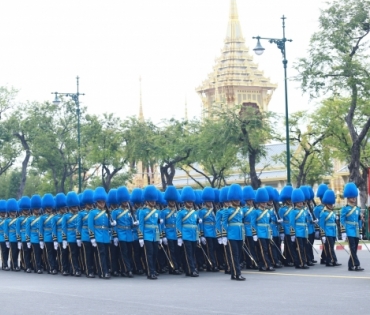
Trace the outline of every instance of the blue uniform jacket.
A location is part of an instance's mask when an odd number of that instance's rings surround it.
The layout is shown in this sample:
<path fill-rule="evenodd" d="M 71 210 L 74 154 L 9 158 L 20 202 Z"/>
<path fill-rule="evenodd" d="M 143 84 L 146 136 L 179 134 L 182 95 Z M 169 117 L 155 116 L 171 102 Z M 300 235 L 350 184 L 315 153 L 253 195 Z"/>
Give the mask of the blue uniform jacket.
<path fill-rule="evenodd" d="M 279 209 L 279 215 L 283 220 L 282 225 L 284 230 L 284 234 L 289 236 L 290 234 L 290 228 L 289 215 L 293 208 L 291 206 L 285 205 Z"/>
<path fill-rule="evenodd" d="M 256 230 L 258 238 L 265 239 L 271 239 L 270 214 L 268 209 L 262 210 L 258 208 L 254 211 L 254 215 L 251 218 L 251 222 L 254 229 Z"/>
<path fill-rule="evenodd" d="M 161 234 L 160 214 L 160 211 L 156 209 L 152 209 L 145 207 L 140 210 L 139 215 L 139 226 L 138 233 L 139 239 L 143 239 L 147 241 L 159 241 Z"/>
<path fill-rule="evenodd" d="M 4 242 L 5 241 L 4 236 L 4 228 L 5 218 L 0 217 L 0 242 Z"/>
<path fill-rule="evenodd" d="M 216 238 L 216 216 L 214 213 L 213 208 L 210 209 L 204 208 L 199 211 L 199 217 L 202 219 L 202 223 L 200 225 L 200 235 L 209 238 Z"/>
<path fill-rule="evenodd" d="M 104 243 L 110 243 L 110 236 L 109 231 L 110 225 L 109 221 L 108 216 L 105 210 L 94 209 L 90 211 L 88 218 L 88 223 L 89 233 L 90 239 L 94 239 L 97 241 L 95 242 Z"/>
<path fill-rule="evenodd" d="M 42 216 L 40 220 L 43 225 L 43 229 L 44 233 L 43 238 L 44 236 L 44 242 L 53 242 L 52 229 L 53 227 L 52 222 L 54 215 L 55 214 L 51 214 L 49 215 L 46 214 Z"/>
<path fill-rule="evenodd" d="M 17 236 L 18 241 L 25 242 L 26 242 L 26 226 L 27 218 L 29 217 L 21 216 L 17 218 L 16 226 Z"/>
<path fill-rule="evenodd" d="M 26 239 L 32 243 L 38 243 L 43 240 L 43 226 L 40 221 L 41 217 L 42 216 L 37 216 L 33 215 L 29 217 L 28 218 L 26 222 Z"/>
<path fill-rule="evenodd" d="M 271 208 L 270 211 L 270 216 L 271 218 L 270 225 L 272 233 L 272 236 L 275 237 L 279 236 L 279 231 L 278 226 L 277 217 L 273 208 Z"/>
<path fill-rule="evenodd" d="M 198 211 L 191 209 L 193 210 L 188 210 L 184 208 L 184 209 L 180 210 L 177 216 L 176 223 L 176 225 L 177 237 L 187 241 L 198 241 L 199 239 L 199 229 L 198 222 L 199 216 Z"/>
<path fill-rule="evenodd" d="M 227 234 L 227 238 L 230 240 L 244 240 L 245 236 L 245 233 L 243 221 L 243 209 L 239 208 L 230 207 L 224 211 L 222 215 L 222 224 L 223 232 L 224 230 Z"/>
<path fill-rule="evenodd" d="M 16 228 L 16 224 L 17 218 L 8 218 L 5 220 L 4 227 L 4 235 L 5 241 L 13 242 L 17 242 Z"/>
<path fill-rule="evenodd" d="M 112 212 L 112 218 L 114 221 L 115 219 L 117 224 L 114 228 L 114 232 L 113 236 L 118 238 L 119 240 L 120 241 L 131 242 L 134 240 L 133 233 L 133 219 L 129 209 L 125 209 L 119 208 Z"/>
<path fill-rule="evenodd" d="M 56 214 L 52 219 L 52 227 L 53 241 L 58 241 L 56 242 L 61 243 L 63 240 L 62 229 L 62 225 L 63 215 L 59 214 Z"/>
<path fill-rule="evenodd" d="M 70 213 L 66 213 L 63 217 L 62 222 L 62 232 L 63 240 L 65 240 L 69 243 L 75 243 L 77 239 L 77 223 L 78 213 L 74 214 Z"/>
<path fill-rule="evenodd" d="M 253 207 L 248 207 L 246 206 L 242 208 L 243 214 L 243 220 L 245 232 L 246 236 L 251 236 L 256 235 L 256 232 L 254 228 L 253 227 L 251 222 L 255 212 L 255 208 Z"/>
<path fill-rule="evenodd" d="M 360 216 L 360 208 L 356 206 L 352 207 L 354 206 L 347 205 L 341 209 L 340 220 L 341 225 L 342 229 L 342 232 L 346 232 L 347 236 L 352 237 L 359 237 L 359 234 L 361 234 L 362 226 L 362 222 Z"/>
<path fill-rule="evenodd" d="M 170 240 L 177 240 L 176 227 L 176 220 L 178 213 L 178 212 L 175 207 L 174 209 L 167 208 L 161 211 L 161 217 L 163 220 L 162 229 L 165 233 L 165 237 Z"/>
<path fill-rule="evenodd" d="M 337 232 L 336 217 L 334 212 L 325 208 L 321 211 L 320 218 L 320 225 L 321 237 L 326 236 L 335 237 L 337 236 Z"/>
<path fill-rule="evenodd" d="M 321 205 L 317 205 L 314 209 L 313 212 L 315 216 L 319 221 L 318 223 L 321 228 L 320 223 L 320 217 L 322 210 L 323 212 L 324 206 L 323 204 L 319 204 Z"/>
<path fill-rule="evenodd" d="M 222 218 L 223 212 L 227 209 L 223 208 L 221 209 L 219 209 L 216 214 L 216 237 L 219 238 L 225 236 L 227 235 L 223 235 L 222 230 Z"/>
<path fill-rule="evenodd" d="M 302 238 L 308 238 L 307 213 L 305 209 L 298 209 L 294 208 L 290 213 L 289 215 L 290 227 L 290 235 Z"/>
<path fill-rule="evenodd" d="M 315 224 L 313 222 L 313 218 L 309 209 L 308 208 L 307 206 L 305 209 L 306 210 L 307 222 L 308 230 L 308 234 L 310 234 L 315 233 Z"/>
<path fill-rule="evenodd" d="M 77 239 L 79 239 L 84 242 L 86 242 L 90 241 L 90 239 L 88 227 L 88 221 L 89 211 L 88 211 L 85 209 L 79 212 L 77 219 Z"/>

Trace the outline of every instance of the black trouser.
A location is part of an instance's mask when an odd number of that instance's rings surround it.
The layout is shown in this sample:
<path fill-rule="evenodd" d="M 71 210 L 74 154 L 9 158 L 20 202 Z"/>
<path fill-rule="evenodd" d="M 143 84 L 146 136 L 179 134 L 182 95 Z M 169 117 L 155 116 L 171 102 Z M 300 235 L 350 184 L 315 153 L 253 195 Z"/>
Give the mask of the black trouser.
<path fill-rule="evenodd" d="M 122 269 L 121 267 L 121 273 L 126 272 L 132 272 L 131 257 L 133 246 L 132 242 L 120 241 L 119 242 L 119 246 Z"/>
<path fill-rule="evenodd" d="M 295 250 L 295 245 L 291 240 L 291 236 L 285 234 L 284 237 L 284 249 L 283 253 L 285 257 L 284 264 L 285 265 L 287 266 L 290 263 L 294 263 L 295 259 L 294 259 L 296 251 Z"/>
<path fill-rule="evenodd" d="M 269 257 L 269 246 L 270 240 L 268 239 L 262 238 L 258 238 L 257 243 L 257 250 L 259 258 L 259 266 L 260 268 L 264 267 L 267 268 L 272 267 L 272 263 Z"/>
<path fill-rule="evenodd" d="M 136 272 L 142 270 L 144 270 L 146 267 L 144 265 L 145 259 L 145 255 L 143 247 L 141 247 L 138 240 L 136 240 L 132 242 L 132 250 L 133 248 L 132 257 L 132 261 Z"/>
<path fill-rule="evenodd" d="M 122 271 L 119 263 L 120 257 L 120 252 L 119 247 L 114 245 L 114 242 L 111 242 L 109 247 L 110 269 L 112 273 L 120 271 Z"/>
<path fill-rule="evenodd" d="M 279 248 L 281 248 L 281 241 L 279 236 L 275 237 L 272 238 L 274 239 L 269 241 L 269 250 L 270 258 L 273 264 L 274 265 L 275 265 L 280 262 L 280 253 L 278 249 Z"/>
<path fill-rule="evenodd" d="M 72 269 L 72 274 L 75 274 L 76 272 L 80 272 L 79 257 L 79 248 L 76 242 L 71 242 L 69 243 L 68 243 L 70 254 L 70 265 Z"/>
<path fill-rule="evenodd" d="M 334 248 L 335 244 L 336 237 L 326 236 L 325 248 L 326 254 L 326 264 L 331 263 L 336 263 L 337 261 L 337 259 Z"/>
<path fill-rule="evenodd" d="M 241 275 L 240 264 L 240 258 L 242 255 L 242 249 L 243 241 L 241 240 L 228 240 L 228 246 L 226 246 L 228 257 L 228 259 L 230 263 L 231 271 L 231 275 L 233 276 L 237 276 Z"/>
<path fill-rule="evenodd" d="M 218 239 L 216 239 L 217 241 L 216 248 L 215 246 L 217 260 L 219 269 L 224 267 L 224 268 L 228 269 L 227 259 L 225 258 L 224 253 L 224 245 L 218 243 Z"/>
<path fill-rule="evenodd" d="M 32 249 L 28 248 L 27 246 L 27 242 L 22 242 L 22 251 L 24 266 L 27 271 L 27 269 L 31 269 L 33 268 L 32 263 Z"/>
<path fill-rule="evenodd" d="M 4 242 L 0 242 L 1 252 L 2 264 L 2 268 L 8 267 L 9 252 L 9 248 L 6 247 L 6 243 Z"/>
<path fill-rule="evenodd" d="M 350 255 L 348 263 L 348 267 L 351 268 L 356 266 L 360 266 L 360 262 L 357 255 L 358 244 L 359 242 L 359 238 L 355 237 L 352 237 L 348 236 L 349 247 L 351 255 Z"/>
<path fill-rule="evenodd" d="M 15 270 L 16 267 L 20 267 L 18 265 L 18 261 L 19 251 L 17 242 L 10 242 L 10 261 L 11 269 L 14 270 Z"/>
<path fill-rule="evenodd" d="M 256 263 L 258 263 L 258 259 L 255 246 L 256 242 L 253 241 L 253 236 L 246 236 L 245 239 L 245 244 L 250 255 L 252 256 Z M 255 264 L 250 257 L 246 254 L 246 259 L 247 267 L 251 268 L 256 265 Z"/>
<path fill-rule="evenodd" d="M 198 268 L 202 267 L 203 268 L 205 261 L 203 253 L 200 247 L 198 247 L 198 240 L 197 242 L 197 246 L 195 248 L 195 254 L 196 264 L 198 267 Z"/>
<path fill-rule="evenodd" d="M 42 270 L 42 251 L 39 243 L 31 243 L 33 252 L 33 259 L 34 263 L 33 263 L 35 268 L 35 272 L 39 271 L 37 270 Z"/>
<path fill-rule="evenodd" d="M 296 244 L 296 248 L 297 256 L 295 260 L 295 266 L 302 266 L 307 263 L 307 258 L 305 248 L 306 250 L 307 243 L 307 239 L 305 238 L 300 237 L 296 237 L 295 244 Z"/>
<path fill-rule="evenodd" d="M 208 260 L 206 261 L 208 269 L 212 269 L 217 266 L 216 252 L 215 250 L 218 243 L 216 238 L 208 237 L 206 237 L 206 245 L 202 245 L 212 265 L 210 267 Z M 241 254 L 240 257 L 242 256 Z"/>
<path fill-rule="evenodd" d="M 62 270 L 60 271 L 70 273 L 70 268 L 69 255 L 69 247 L 63 248 L 63 243 L 59 243 L 59 247 L 61 260 L 61 264 Z"/>
<path fill-rule="evenodd" d="M 145 259 L 147 266 L 147 275 L 155 275 L 156 271 L 156 263 L 158 252 L 158 242 L 156 241 L 150 241 L 144 240 L 144 247 L 143 245 L 145 255 Z"/>
<path fill-rule="evenodd" d="M 179 270 L 179 268 L 181 264 L 181 247 L 178 246 L 177 241 L 178 240 L 172 240 L 168 239 L 167 251 L 169 259 L 172 261 L 174 268 L 174 270 Z"/>
<path fill-rule="evenodd" d="M 86 275 L 93 274 L 94 274 L 95 270 L 94 251 L 94 249 L 91 243 L 91 241 L 83 241 L 82 243 L 83 249 L 83 253 L 85 264 L 85 269 Z"/>
<path fill-rule="evenodd" d="M 162 248 L 163 247 L 159 247 L 158 253 L 157 256 L 158 270 L 163 270 L 163 272 L 166 271 L 162 269 L 165 269 L 167 266 L 167 260 L 164 252 Z"/>
<path fill-rule="evenodd" d="M 109 248 L 110 244 L 108 243 L 103 243 L 97 242 L 97 248 L 98 264 L 97 268 L 98 270 L 98 274 L 100 277 L 104 277 L 105 275 L 109 273 L 109 263 L 108 265 L 109 257 Z"/>
<path fill-rule="evenodd" d="M 56 252 L 54 248 L 54 243 L 52 242 L 45 242 L 45 246 L 47 254 L 47 258 L 49 270 L 50 272 L 54 270 L 57 270 L 56 256 Z"/>
<path fill-rule="evenodd" d="M 312 245 L 314 245 L 315 233 L 316 232 L 312 232 L 314 233 L 308 234 L 308 239 L 306 247 L 306 253 L 308 262 L 312 262 L 314 259 L 314 257 Z"/>
<path fill-rule="evenodd" d="M 183 265 L 187 274 L 191 274 L 191 273 L 195 272 L 196 266 L 195 257 L 195 253 L 197 246 L 197 241 L 190 241 L 184 240 L 183 243 Z"/>

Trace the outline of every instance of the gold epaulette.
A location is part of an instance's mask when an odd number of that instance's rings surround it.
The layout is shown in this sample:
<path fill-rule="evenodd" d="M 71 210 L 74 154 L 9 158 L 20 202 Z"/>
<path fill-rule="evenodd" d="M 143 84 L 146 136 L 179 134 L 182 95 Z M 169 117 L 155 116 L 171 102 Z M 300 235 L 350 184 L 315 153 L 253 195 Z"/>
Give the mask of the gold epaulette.
<path fill-rule="evenodd" d="M 320 235 L 321 237 L 325 237 L 326 235 L 325 230 L 321 228 L 320 229 Z"/>
<path fill-rule="evenodd" d="M 291 236 L 295 236 L 295 229 L 292 227 L 290 227 L 290 234 Z"/>

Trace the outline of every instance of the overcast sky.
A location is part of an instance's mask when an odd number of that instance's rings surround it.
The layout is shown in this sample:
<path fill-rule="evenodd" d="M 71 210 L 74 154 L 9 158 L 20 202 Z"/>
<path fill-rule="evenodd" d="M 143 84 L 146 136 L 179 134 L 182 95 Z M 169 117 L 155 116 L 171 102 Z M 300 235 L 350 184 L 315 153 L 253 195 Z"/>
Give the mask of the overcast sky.
<path fill-rule="evenodd" d="M 215 58 L 219 56 L 226 33 L 229 11 L 230 0 L 62 0 L 14 0 L 0 2 L 0 85 L 13 86 L 20 90 L 19 100 L 44 101 L 53 99 L 51 92 L 76 92 L 76 76 L 80 75 L 80 92 L 87 94 L 80 99 L 90 113 L 114 112 L 123 117 L 137 115 L 139 110 L 139 77 L 142 77 L 142 90 L 144 116 L 157 121 L 163 118 L 183 118 L 185 98 L 187 98 L 189 117 L 200 115 L 201 103 L 195 90 L 212 70 Z M 286 36 L 294 41 L 287 44 L 288 76 L 294 76 L 292 65 L 297 58 L 305 56 L 310 37 L 318 28 L 319 9 L 325 7 L 324 0 L 237 0 L 238 10 L 244 38 L 251 52 L 256 43 L 251 36 L 282 37 L 281 16 L 286 15 Z M 269 109 L 284 114 L 284 86 L 281 54 L 275 45 L 262 42 L 266 50 L 263 56 L 253 57 L 270 80 L 279 85 L 270 103 Z M 298 83 L 289 82 L 289 105 L 291 112 L 309 106 L 307 97 L 301 95 Z"/>

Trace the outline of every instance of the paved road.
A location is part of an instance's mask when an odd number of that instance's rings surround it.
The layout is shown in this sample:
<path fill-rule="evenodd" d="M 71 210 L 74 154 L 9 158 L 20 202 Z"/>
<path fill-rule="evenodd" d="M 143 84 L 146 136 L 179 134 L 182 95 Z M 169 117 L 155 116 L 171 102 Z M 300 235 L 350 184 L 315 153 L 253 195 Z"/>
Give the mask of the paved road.
<path fill-rule="evenodd" d="M 340 267 L 329 268 L 318 264 L 309 270 L 297 270 L 293 268 L 286 268 L 274 273 L 265 273 L 243 270 L 247 280 L 243 282 L 231 281 L 228 275 L 202 272 L 200 278 L 190 278 L 182 276 L 162 275 L 155 281 L 148 281 L 145 276 L 132 278 L 113 278 L 109 280 L 80 278 L 31 274 L 0 271 L 0 315 L 20 314 L 24 315 L 79 314 L 89 315 L 102 314 L 139 314 L 143 315 L 188 314 L 246 314 L 250 315 L 281 314 L 287 315 L 294 314 L 306 315 L 321 314 L 329 315 L 362 314 L 369 314 L 370 272 L 370 253 L 366 251 L 359 252 L 359 257 L 366 271 L 357 273 L 347 271 L 348 255 L 342 251 L 337 251 L 338 261 L 344 264 Z"/>

